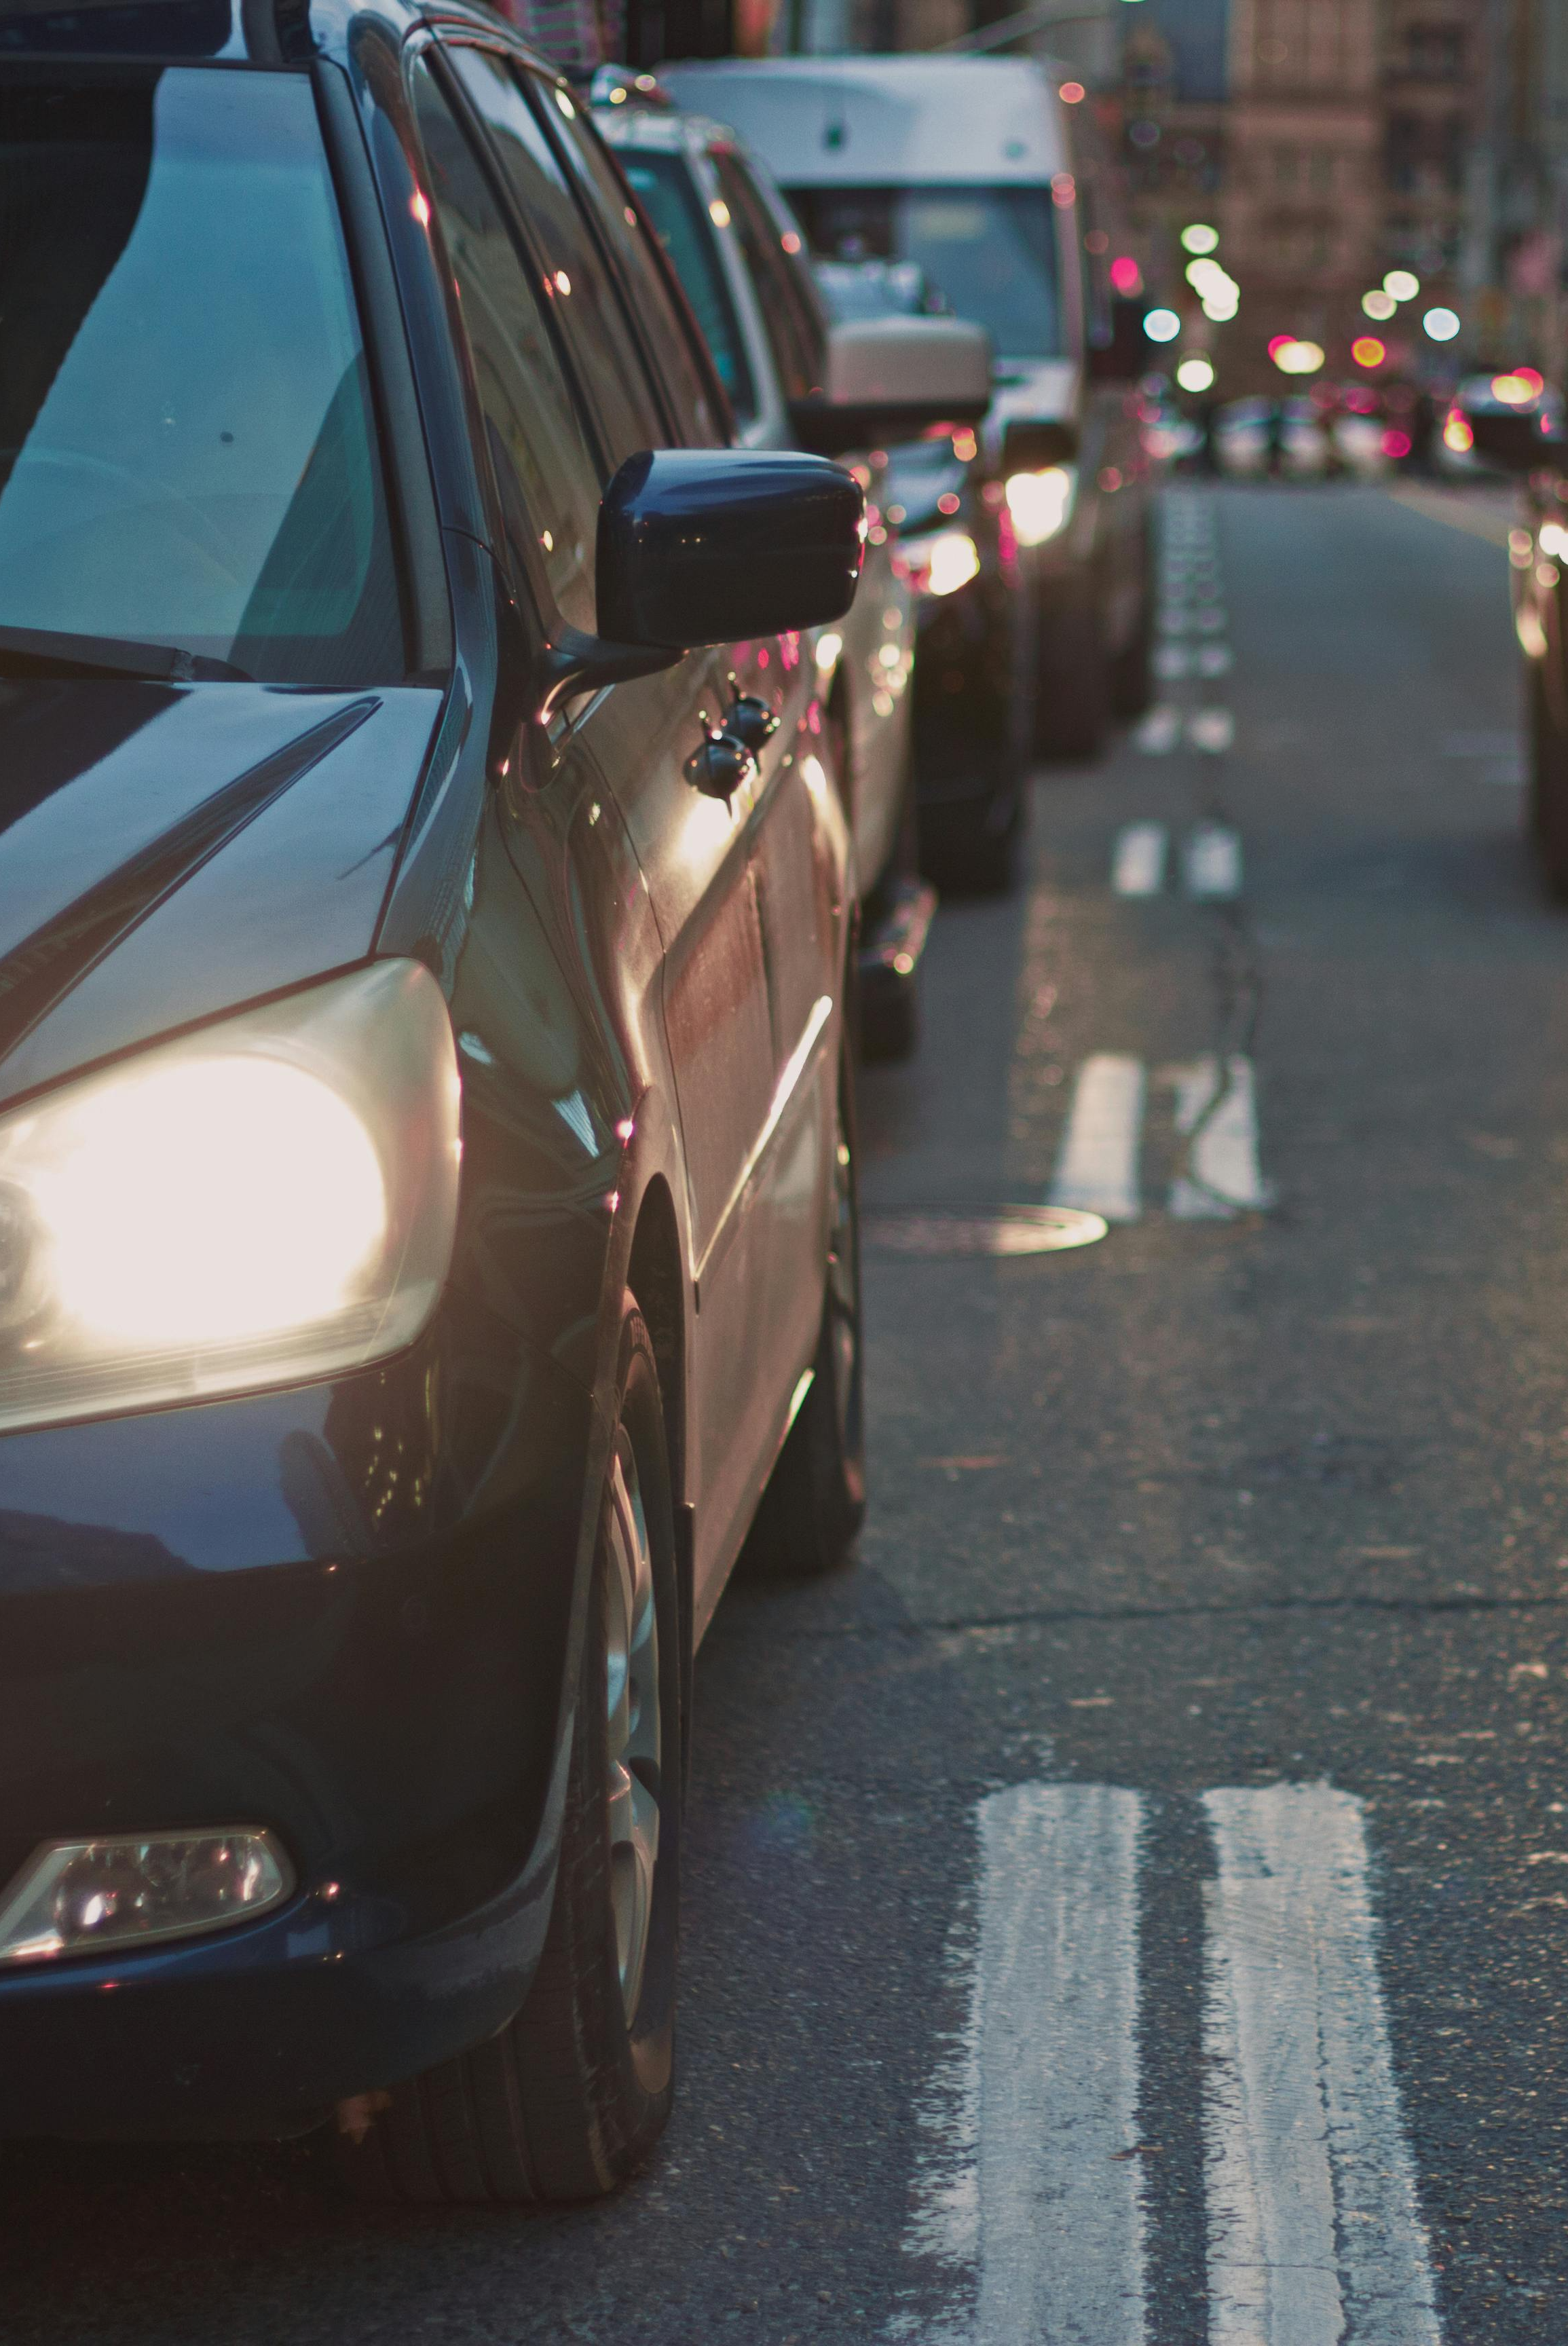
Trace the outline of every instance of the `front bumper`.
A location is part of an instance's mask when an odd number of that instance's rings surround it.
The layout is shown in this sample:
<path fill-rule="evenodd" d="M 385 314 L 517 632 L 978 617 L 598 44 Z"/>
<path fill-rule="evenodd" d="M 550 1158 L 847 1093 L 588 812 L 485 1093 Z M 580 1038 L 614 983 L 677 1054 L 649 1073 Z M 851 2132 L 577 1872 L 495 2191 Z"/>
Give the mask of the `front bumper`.
<path fill-rule="evenodd" d="M 551 1362 L 466 1360 L 441 1329 L 397 1361 L 336 1383 L 7 1437 L 0 1445 L 0 1883 L 44 1841 L 253 1822 L 275 1831 L 296 1866 L 298 1892 L 277 1912 L 209 1936 L 102 1957 L 18 1965 L 0 1974 L 0 2135 L 206 2136 L 283 2131 L 308 2125 L 341 2096 L 391 2083 L 493 2033 L 524 1995 L 547 1922 L 565 1732 L 572 1603 L 590 1397 Z"/>

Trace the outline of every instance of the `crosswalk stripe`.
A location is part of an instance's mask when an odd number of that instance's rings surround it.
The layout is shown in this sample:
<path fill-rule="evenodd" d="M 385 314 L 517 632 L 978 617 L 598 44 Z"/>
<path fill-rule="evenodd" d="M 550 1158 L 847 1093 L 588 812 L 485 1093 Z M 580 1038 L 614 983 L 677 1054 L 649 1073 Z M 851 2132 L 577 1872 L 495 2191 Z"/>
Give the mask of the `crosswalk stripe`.
<path fill-rule="evenodd" d="M 1227 1061 L 1223 1087 L 1218 1059 L 1208 1055 L 1177 1072 L 1176 1130 L 1190 1138 L 1186 1170 L 1172 1184 L 1166 1207 L 1172 1218 L 1184 1219 L 1224 1219 L 1236 1210 L 1261 1210 L 1272 1202 L 1272 1192 L 1260 1173 L 1255 1076 L 1251 1059 L 1234 1054 Z"/>
<path fill-rule="evenodd" d="M 1143 1062 L 1125 1055 L 1096 1054 L 1086 1059 L 1080 1068 L 1048 1203 L 1095 1211 L 1110 1221 L 1136 1221 L 1141 1212 L 1138 1159 L 1146 1085 Z"/>
<path fill-rule="evenodd" d="M 1161 892 L 1164 883 L 1168 836 L 1165 825 L 1149 821 L 1126 825 L 1117 834 L 1113 850 L 1112 883 L 1114 893 L 1125 897 L 1148 897 Z"/>
<path fill-rule="evenodd" d="M 1236 831 L 1227 825 L 1207 823 L 1196 826 L 1184 842 L 1183 876 L 1186 894 L 1198 901 L 1235 897 L 1240 892 L 1242 871 L 1241 842 Z"/>
<path fill-rule="evenodd" d="M 1349 2332 L 1362 2346 L 1438 2346 L 1441 2339 L 1426 2241 L 1400 2110 L 1375 1957 L 1359 1801 L 1320 1784 L 1210 1791 L 1203 1797 L 1218 1858 L 1218 1881 L 1206 1887 L 1205 2112 L 1210 2346 L 1334 2346 Z"/>
<path fill-rule="evenodd" d="M 1125 2155 L 1137 2137 L 1137 1851 L 1143 1803 L 1137 1792 L 1101 1786 L 1024 1784 L 989 1796 L 981 1805 L 980 1947 L 975 1990 L 978 2103 L 979 2282 L 973 2346 L 1023 2346 L 1024 2341 L 1081 2341 L 1081 2346 L 1142 2346 L 1145 2336 L 1144 2239 L 1136 2162 Z"/>

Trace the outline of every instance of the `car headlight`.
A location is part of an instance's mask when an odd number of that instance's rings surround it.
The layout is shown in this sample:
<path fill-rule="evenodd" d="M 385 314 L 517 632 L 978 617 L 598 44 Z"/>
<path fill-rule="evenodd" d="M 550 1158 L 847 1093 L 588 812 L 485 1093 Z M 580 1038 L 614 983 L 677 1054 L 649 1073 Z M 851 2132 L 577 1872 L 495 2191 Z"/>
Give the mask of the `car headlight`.
<path fill-rule="evenodd" d="M 980 573 L 981 563 L 975 542 L 967 532 L 958 529 L 912 536 L 899 542 L 894 567 L 898 574 L 906 577 L 914 595 L 942 597 L 954 593 Z"/>
<path fill-rule="evenodd" d="M 1005 495 L 1015 535 L 1021 546 L 1037 546 L 1061 532 L 1069 516 L 1076 486 L 1076 468 L 1072 465 L 1055 465 L 1038 471 L 1023 471 L 1010 475 L 1005 482 Z"/>
<path fill-rule="evenodd" d="M 430 1316 L 448 1269 L 456 1216 L 460 1091 L 451 1026 L 440 985 L 421 964 L 390 960 L 211 1025 L 36 1098 L 0 1119 L 0 1428 L 33 1425 L 293 1382 L 359 1367 L 409 1343 Z"/>

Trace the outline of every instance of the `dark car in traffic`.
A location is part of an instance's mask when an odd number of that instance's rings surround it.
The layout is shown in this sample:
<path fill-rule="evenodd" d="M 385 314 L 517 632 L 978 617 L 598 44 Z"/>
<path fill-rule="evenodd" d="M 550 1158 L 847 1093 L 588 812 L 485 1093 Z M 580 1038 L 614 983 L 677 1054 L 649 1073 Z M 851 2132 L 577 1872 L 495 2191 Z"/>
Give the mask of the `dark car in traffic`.
<path fill-rule="evenodd" d="M 863 1508 L 853 1111 L 846 1042 L 850 850 L 802 632 L 850 607 L 865 528 L 860 487 L 825 458 L 732 448 L 723 392 L 663 255 L 578 99 L 484 11 L 275 0 L 133 0 L 0 19 L 0 2135 L 284 2136 L 336 2117 L 348 2174 L 370 2192 L 422 2198 L 576 2198 L 607 2188 L 643 2157 L 670 2104 L 680 1830 L 693 1652 L 738 1555 L 797 1572 L 840 1562 Z"/>

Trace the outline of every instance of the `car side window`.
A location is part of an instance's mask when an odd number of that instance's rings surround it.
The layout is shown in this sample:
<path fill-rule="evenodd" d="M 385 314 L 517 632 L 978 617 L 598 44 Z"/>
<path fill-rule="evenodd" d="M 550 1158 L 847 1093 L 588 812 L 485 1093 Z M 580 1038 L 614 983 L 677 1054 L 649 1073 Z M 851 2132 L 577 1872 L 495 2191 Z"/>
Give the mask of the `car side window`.
<path fill-rule="evenodd" d="M 623 150 L 620 157 L 628 181 L 646 211 L 681 281 L 738 419 L 745 423 L 756 416 L 757 398 L 746 351 L 716 242 L 717 230 L 707 214 L 684 154 Z"/>
<path fill-rule="evenodd" d="M 536 295 L 477 155 L 423 56 L 411 66 L 410 87 L 433 203 L 455 279 L 507 538 L 518 570 L 526 577 L 529 547 L 540 562 L 562 617 L 588 633 L 595 630 L 594 571 L 600 484 L 597 466 Z"/>
<path fill-rule="evenodd" d="M 444 51 L 490 138 L 540 269 L 541 282 L 586 401 L 599 422 L 611 472 L 628 456 L 668 439 L 626 313 L 562 167 L 525 101 L 504 56 L 475 46 L 452 44 Z"/>
<path fill-rule="evenodd" d="M 823 382 L 825 354 L 820 322 L 810 313 L 795 281 L 776 226 L 737 157 L 728 149 L 715 148 L 710 155 L 734 228 L 740 240 L 757 291 L 766 329 L 786 397 L 792 400 L 805 397 Z"/>
<path fill-rule="evenodd" d="M 682 315 L 663 272 L 669 265 L 655 249 L 652 232 L 628 199 L 629 190 L 618 167 L 583 111 L 568 96 L 571 115 L 556 103 L 553 124 L 622 278 L 627 298 L 649 337 L 684 445 L 723 446 L 729 438 L 729 417 L 718 410 L 687 336 L 696 331 Z M 528 76 L 537 103 L 547 107 L 557 95 L 535 76 Z"/>

